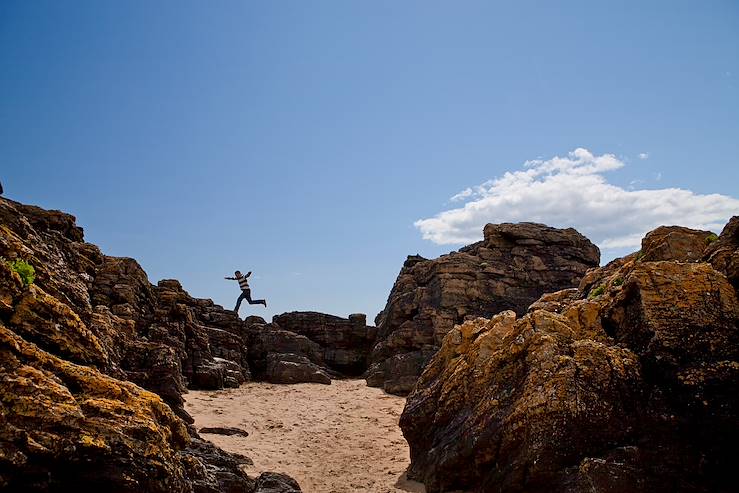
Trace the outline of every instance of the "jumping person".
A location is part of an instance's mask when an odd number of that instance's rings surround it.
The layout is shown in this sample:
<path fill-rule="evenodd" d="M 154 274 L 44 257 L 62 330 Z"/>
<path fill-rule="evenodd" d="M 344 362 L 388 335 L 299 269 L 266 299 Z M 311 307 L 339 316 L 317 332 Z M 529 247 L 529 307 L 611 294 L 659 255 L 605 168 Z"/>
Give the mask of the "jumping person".
<path fill-rule="evenodd" d="M 242 275 L 240 271 L 236 270 L 235 273 L 235 277 L 225 277 L 224 279 L 230 280 L 234 280 L 238 281 L 240 287 L 242 292 L 238 299 L 234 311 L 238 313 L 239 308 L 241 304 L 242 300 L 246 299 L 249 304 L 263 304 L 265 308 L 267 305 L 266 300 L 262 299 L 258 300 L 252 300 L 250 288 L 248 284 L 248 278 L 252 273 L 250 270 L 246 275 Z"/>

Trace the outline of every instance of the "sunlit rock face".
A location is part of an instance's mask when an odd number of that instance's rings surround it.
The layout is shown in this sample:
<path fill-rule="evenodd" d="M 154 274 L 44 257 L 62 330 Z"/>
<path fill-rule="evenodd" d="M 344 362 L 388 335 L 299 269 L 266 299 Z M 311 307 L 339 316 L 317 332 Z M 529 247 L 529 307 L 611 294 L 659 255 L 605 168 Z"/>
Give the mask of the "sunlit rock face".
<path fill-rule="evenodd" d="M 734 488 L 735 446 L 739 433 L 736 423 L 739 406 L 739 304 L 735 287 L 726 276 L 737 254 L 735 219 L 716 241 L 706 241 L 707 232 L 661 228 L 647 236 L 643 245 L 655 245 L 654 238 L 669 236 L 670 248 L 657 248 L 661 253 L 652 257 L 639 252 L 589 272 L 578 287 L 544 295 L 521 317 L 512 310 L 466 322 L 447 332 L 440 350 L 432 357 L 409 398 L 399 423 L 410 445 L 412 464 L 408 475 L 425 483 L 430 493 L 453 490 L 551 492 L 730 491 Z M 700 241 L 704 251 L 696 254 Z"/>
<path fill-rule="evenodd" d="M 489 224 L 484 228 L 484 240 L 433 260 L 415 256 L 408 257 L 391 291 L 386 307 L 376 318 L 377 341 L 370 358 L 371 365 L 366 375 L 368 385 L 382 387 L 389 392 L 404 394 L 410 391 L 430 356 L 436 352 L 444 337 L 454 326 L 469 318 L 488 317 L 505 310 L 511 310 L 520 315 L 526 312 L 527 307 L 544 293 L 577 286 L 587 270 L 598 266 L 600 255 L 597 247 L 574 229 L 558 229 L 535 223 Z"/>

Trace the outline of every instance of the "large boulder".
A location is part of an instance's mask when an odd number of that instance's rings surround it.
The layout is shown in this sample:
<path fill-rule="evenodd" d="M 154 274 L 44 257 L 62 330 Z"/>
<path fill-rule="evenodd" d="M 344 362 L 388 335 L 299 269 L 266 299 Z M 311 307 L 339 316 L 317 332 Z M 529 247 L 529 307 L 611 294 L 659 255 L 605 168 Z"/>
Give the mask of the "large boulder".
<path fill-rule="evenodd" d="M 247 343 L 249 363 L 256 379 L 273 383 L 321 383 L 330 384 L 332 376 L 337 376 L 326 367 L 323 357 L 324 352 L 320 345 L 303 335 L 283 329 L 275 324 L 271 323 L 266 323 L 261 319 L 255 317 L 245 321 L 242 331 L 243 337 Z"/>
<path fill-rule="evenodd" d="M 713 234 L 712 232 L 692 229 L 678 226 L 662 226 L 650 232 L 642 239 L 641 254 L 641 260 L 646 261 L 672 260 L 677 261 L 695 261 L 700 260 Z"/>
<path fill-rule="evenodd" d="M 376 328 L 366 324 L 366 314 L 353 314 L 346 318 L 315 312 L 291 312 L 273 316 L 273 323 L 282 329 L 305 336 L 320 345 L 326 366 L 337 372 L 350 376 L 360 375 L 366 371 L 368 358 L 374 344 L 376 335 Z"/>
<path fill-rule="evenodd" d="M 736 425 L 739 394 L 739 300 L 727 278 L 707 263 L 683 262 L 685 255 L 677 254 L 678 261 L 645 261 L 634 254 L 588 274 L 578 290 L 568 289 L 543 296 L 520 318 L 512 311 L 463 323 L 446 334 L 441 349 L 430 360 L 407 402 L 399 423 L 411 449 L 410 477 L 424 482 L 429 493 L 460 489 L 476 491 L 575 492 L 688 491 L 692 492 L 731 491 L 734 485 L 734 448 L 739 435 Z"/>
<path fill-rule="evenodd" d="M 370 367 L 366 374 L 368 383 L 402 395 L 411 390 L 429 352 L 438 349 L 444 337 L 454 326 L 469 318 L 488 317 L 505 310 L 511 310 L 520 315 L 526 312 L 527 307 L 544 293 L 577 286 L 585 272 L 599 264 L 599 249 L 574 229 L 558 229 L 535 223 L 514 224 L 487 224 L 484 229 L 484 240 L 433 260 L 417 256 L 408 257 L 392 289 L 386 306 L 376 319 L 378 341 L 372 351 Z M 414 353 L 409 359 L 396 357 L 407 353 Z M 394 373 L 394 368 L 401 369 L 401 374 Z"/>
<path fill-rule="evenodd" d="M 264 380 L 269 382 L 283 384 L 306 383 L 312 383 L 331 384 L 331 378 L 326 374 L 322 368 L 316 365 L 303 356 L 287 353 L 268 353 L 266 360 L 266 365 L 264 373 Z"/>

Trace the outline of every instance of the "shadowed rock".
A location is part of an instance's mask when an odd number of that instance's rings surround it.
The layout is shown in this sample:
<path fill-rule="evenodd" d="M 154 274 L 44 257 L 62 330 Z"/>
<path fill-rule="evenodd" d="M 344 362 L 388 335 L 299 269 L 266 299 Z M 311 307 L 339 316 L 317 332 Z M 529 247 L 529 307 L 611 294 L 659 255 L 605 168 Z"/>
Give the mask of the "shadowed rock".
<path fill-rule="evenodd" d="M 301 491 L 296 481 L 288 476 L 283 474 L 273 473 L 262 473 L 256 481 L 256 486 L 255 493 L 298 493 Z"/>
<path fill-rule="evenodd" d="M 248 437 L 249 433 L 239 428 L 231 427 L 204 427 L 197 430 L 201 433 L 206 434 L 216 434 L 228 436 L 235 436 Z"/>
<path fill-rule="evenodd" d="M 507 309 L 523 315 L 529 305 L 544 293 L 576 286 L 587 270 L 598 265 L 600 252 L 589 240 L 573 229 L 558 229 L 535 223 L 489 224 L 484 228 L 484 240 L 433 260 L 417 256 L 408 257 L 391 291 L 386 307 L 376 318 L 378 343 L 373 348 L 370 367 L 366 374 L 368 384 L 384 387 L 386 391 L 403 394 L 411 390 L 429 354 L 438 349 L 445 335 L 454 325 L 479 316 L 488 317 Z"/>
<path fill-rule="evenodd" d="M 716 240 L 710 243 L 704 254 L 704 259 L 713 265 L 716 270 L 725 274 L 734 287 L 739 291 L 739 216 L 733 216 Z"/>
<path fill-rule="evenodd" d="M 351 376 L 361 375 L 367 368 L 367 362 L 369 354 L 374 344 L 376 335 L 376 327 L 366 326 L 366 316 L 362 314 L 353 314 L 346 318 L 315 312 L 292 312 L 274 316 L 272 322 L 282 329 L 305 336 L 320 346 L 323 353 L 323 360 L 326 366 L 339 373 Z"/>

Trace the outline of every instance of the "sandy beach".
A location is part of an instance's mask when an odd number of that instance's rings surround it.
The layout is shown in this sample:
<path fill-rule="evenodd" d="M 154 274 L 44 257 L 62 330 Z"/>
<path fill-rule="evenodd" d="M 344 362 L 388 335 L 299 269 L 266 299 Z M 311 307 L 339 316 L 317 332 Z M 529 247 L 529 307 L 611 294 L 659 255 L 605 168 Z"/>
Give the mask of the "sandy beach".
<path fill-rule="evenodd" d="M 239 388 L 219 391 L 190 391 L 186 396 L 186 409 L 194 416 L 196 428 L 218 426 L 237 427 L 249 432 L 249 437 L 202 434 L 209 440 L 228 451 L 241 453 L 251 458 L 255 464 L 245 469 L 250 475 L 267 471 L 284 472 L 295 478 L 305 493 L 340 493 L 359 491 L 376 493 L 397 492 L 424 492 L 423 485 L 404 479 L 409 460 L 408 447 L 398 426 L 398 420 L 406 399 L 386 394 L 380 389 L 367 387 L 364 380 L 334 380 L 331 385 L 311 384 L 279 385 L 264 383 L 248 383 Z"/>

